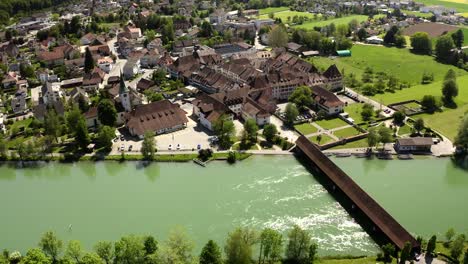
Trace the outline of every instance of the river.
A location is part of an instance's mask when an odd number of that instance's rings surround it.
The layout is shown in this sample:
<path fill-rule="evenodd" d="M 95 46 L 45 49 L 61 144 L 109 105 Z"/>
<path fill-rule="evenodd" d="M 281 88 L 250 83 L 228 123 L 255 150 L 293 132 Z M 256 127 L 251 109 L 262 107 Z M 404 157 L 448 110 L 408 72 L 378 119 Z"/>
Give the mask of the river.
<path fill-rule="evenodd" d="M 295 223 L 308 230 L 319 245 L 321 254 L 375 254 L 378 248 L 367 235 L 299 162 L 293 156 L 280 156 L 274 157 L 255 156 L 231 166 L 224 162 L 212 162 L 205 168 L 189 163 L 154 163 L 146 167 L 137 162 L 101 162 L 97 163 L 83 162 L 71 164 L 51 163 L 32 168 L 19 169 L 9 165 L 0 166 L 0 209 L 2 213 L 0 228 L 0 248 L 24 250 L 36 246 L 41 234 L 47 230 L 55 230 L 62 240 L 79 239 L 88 250 L 99 240 L 116 240 L 124 234 L 152 234 L 159 240 L 163 240 L 170 229 L 180 226 L 185 227 L 197 246 L 197 252 L 209 238 L 223 244 L 228 232 L 239 226 L 247 225 L 257 229 L 271 227 L 286 232 Z M 334 160 L 412 233 L 427 235 L 437 232 L 442 233 L 450 226 L 465 232 L 468 221 L 468 207 L 462 205 L 468 199 L 468 173 L 454 167 L 449 159 L 414 160 L 410 161 L 368 161 L 352 158 Z"/>

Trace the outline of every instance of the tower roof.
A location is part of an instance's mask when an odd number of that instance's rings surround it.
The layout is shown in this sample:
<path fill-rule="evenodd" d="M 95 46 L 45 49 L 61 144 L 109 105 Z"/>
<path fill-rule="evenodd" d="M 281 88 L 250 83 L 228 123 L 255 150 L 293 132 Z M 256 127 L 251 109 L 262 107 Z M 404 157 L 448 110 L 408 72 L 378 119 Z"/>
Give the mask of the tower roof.
<path fill-rule="evenodd" d="M 124 79 L 122 73 L 120 75 L 120 81 L 119 94 L 128 93 L 129 91 L 128 87 L 125 84 Z"/>

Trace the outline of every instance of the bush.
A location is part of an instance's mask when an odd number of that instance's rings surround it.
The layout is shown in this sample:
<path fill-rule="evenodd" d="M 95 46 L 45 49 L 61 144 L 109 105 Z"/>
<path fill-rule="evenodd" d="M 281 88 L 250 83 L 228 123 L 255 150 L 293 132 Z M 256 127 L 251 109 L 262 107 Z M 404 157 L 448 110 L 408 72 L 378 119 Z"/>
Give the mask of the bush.
<path fill-rule="evenodd" d="M 228 155 L 227 159 L 228 163 L 233 164 L 235 163 L 237 159 L 236 157 L 236 153 L 232 151 L 231 150 L 228 154 Z"/>
<path fill-rule="evenodd" d="M 205 162 L 210 159 L 213 155 L 213 153 L 211 149 L 202 149 L 200 150 L 199 151 L 198 158 L 204 162 Z"/>

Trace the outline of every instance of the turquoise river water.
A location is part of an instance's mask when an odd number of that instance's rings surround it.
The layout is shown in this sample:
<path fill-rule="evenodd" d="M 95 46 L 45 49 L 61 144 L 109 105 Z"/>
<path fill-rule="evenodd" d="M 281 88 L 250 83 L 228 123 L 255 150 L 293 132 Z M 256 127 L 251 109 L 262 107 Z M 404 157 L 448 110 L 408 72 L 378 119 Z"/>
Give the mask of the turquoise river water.
<path fill-rule="evenodd" d="M 41 234 L 48 230 L 55 230 L 62 240 L 79 239 L 88 250 L 99 240 L 115 240 L 126 234 L 152 234 L 159 240 L 164 240 L 169 230 L 178 226 L 184 226 L 199 250 L 208 239 L 214 239 L 222 245 L 228 232 L 239 226 L 250 226 L 257 229 L 271 227 L 286 232 L 294 223 L 310 231 L 313 237 L 319 244 L 321 254 L 376 254 L 377 247 L 364 231 L 293 156 L 255 156 L 231 166 L 224 162 L 211 162 L 206 168 L 190 163 L 155 163 L 145 167 L 137 162 L 107 162 L 93 163 L 83 162 L 71 164 L 49 163 L 32 168 L 20 168 L 10 165 L 0 165 L 0 248 L 16 249 L 22 251 L 36 246 Z M 343 158 L 333 160 L 348 173 L 404 226 L 412 233 L 428 236 L 434 233 L 442 233 L 451 226 L 459 231 L 468 231 L 468 172 L 455 167 L 449 159 L 429 159 L 405 161 L 389 161 Z"/>

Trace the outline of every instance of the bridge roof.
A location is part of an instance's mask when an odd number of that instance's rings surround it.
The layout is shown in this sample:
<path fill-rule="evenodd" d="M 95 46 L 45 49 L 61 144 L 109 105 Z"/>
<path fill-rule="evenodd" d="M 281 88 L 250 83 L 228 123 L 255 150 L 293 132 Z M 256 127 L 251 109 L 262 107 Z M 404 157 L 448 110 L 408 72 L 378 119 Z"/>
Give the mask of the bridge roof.
<path fill-rule="evenodd" d="M 300 136 L 296 142 L 296 144 L 308 158 L 312 160 L 315 164 L 329 179 L 333 181 L 336 186 L 341 189 L 344 193 L 378 228 L 401 250 L 406 242 L 410 242 L 413 248 L 421 247 L 415 238 L 403 227 L 383 208 L 371 197 L 343 171 L 325 155 L 321 151 L 317 146 L 308 140 L 305 136 Z"/>

